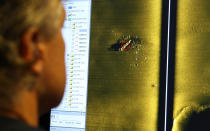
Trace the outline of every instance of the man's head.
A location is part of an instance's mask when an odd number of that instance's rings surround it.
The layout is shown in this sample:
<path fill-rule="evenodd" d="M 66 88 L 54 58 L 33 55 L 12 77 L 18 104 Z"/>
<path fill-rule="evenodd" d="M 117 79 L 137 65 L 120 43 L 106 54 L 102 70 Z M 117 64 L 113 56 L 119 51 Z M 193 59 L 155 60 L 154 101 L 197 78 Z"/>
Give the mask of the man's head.
<path fill-rule="evenodd" d="M 65 15 L 62 5 L 60 0 L 0 0 L 0 99 L 1 107 L 6 108 L 10 106 L 16 98 L 19 93 L 23 91 L 33 91 L 37 92 L 37 97 L 39 101 L 40 112 L 55 106 L 59 103 L 61 99 L 63 94 L 65 81 L 64 60 L 64 44 L 63 39 L 61 34 L 61 30 Z"/>

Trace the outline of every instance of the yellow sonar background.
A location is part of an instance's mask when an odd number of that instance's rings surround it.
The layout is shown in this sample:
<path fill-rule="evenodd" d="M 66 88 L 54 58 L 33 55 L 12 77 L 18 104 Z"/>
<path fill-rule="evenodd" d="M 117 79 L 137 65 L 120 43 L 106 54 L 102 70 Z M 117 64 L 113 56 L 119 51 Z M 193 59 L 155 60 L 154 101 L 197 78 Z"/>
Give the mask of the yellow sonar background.
<path fill-rule="evenodd" d="M 174 109 L 174 118 L 178 117 L 181 110 L 187 107 L 193 107 L 206 105 L 210 105 L 210 0 L 179 0 L 178 3 L 177 34 L 176 61 L 175 86 Z"/>
<path fill-rule="evenodd" d="M 87 131 L 119 131 L 123 130 L 138 131 L 156 131 L 157 127 L 158 101 L 159 79 L 159 68 L 161 28 L 161 0 L 93 0 L 92 6 L 91 37 L 90 57 L 88 95 L 87 118 Z M 142 40 L 142 44 L 140 48 L 136 48 L 125 52 L 107 50 L 123 35 L 136 35 Z"/>

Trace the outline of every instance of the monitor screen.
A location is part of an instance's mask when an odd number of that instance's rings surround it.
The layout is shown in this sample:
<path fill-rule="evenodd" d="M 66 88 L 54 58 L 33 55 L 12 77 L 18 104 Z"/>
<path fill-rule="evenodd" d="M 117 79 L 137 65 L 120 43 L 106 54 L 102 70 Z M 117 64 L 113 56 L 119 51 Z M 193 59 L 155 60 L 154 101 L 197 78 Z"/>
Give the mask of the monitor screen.
<path fill-rule="evenodd" d="M 51 110 L 50 123 L 50 131 L 85 131 L 86 125 L 86 114 L 87 98 L 88 76 L 89 53 L 90 37 L 91 0 L 62 0 L 66 13 L 66 18 L 62 32 L 65 43 L 65 53 L 66 75 L 66 85 L 64 95 L 62 100 L 59 106 Z"/>

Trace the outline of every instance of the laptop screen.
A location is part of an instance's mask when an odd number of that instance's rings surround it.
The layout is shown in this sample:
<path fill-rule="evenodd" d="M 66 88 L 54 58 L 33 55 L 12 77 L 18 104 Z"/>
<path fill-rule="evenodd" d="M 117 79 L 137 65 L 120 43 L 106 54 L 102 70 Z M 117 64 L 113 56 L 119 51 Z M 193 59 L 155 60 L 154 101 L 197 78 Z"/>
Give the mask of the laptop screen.
<path fill-rule="evenodd" d="M 88 76 L 89 53 L 90 37 L 90 29 L 91 7 L 91 0 L 62 0 L 66 13 L 66 18 L 62 32 L 65 43 L 66 50 L 65 51 L 66 76 L 66 85 L 64 95 L 62 100 L 59 106 L 51 110 L 50 123 L 50 131 L 85 131 L 86 125 L 86 114 L 87 98 Z"/>

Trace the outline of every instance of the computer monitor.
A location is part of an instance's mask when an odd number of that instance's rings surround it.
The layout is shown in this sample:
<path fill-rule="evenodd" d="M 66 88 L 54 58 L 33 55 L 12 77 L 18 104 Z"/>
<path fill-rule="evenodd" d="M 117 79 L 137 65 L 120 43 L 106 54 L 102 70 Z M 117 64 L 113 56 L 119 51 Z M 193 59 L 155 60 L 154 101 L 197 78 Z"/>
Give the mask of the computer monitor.
<path fill-rule="evenodd" d="M 50 131 L 85 131 L 86 125 L 86 115 L 87 99 L 88 77 L 89 54 L 90 36 L 90 31 L 91 9 L 91 0 L 62 0 L 66 13 L 66 18 L 62 32 L 65 43 L 65 54 L 66 76 L 66 85 L 64 95 L 62 100 L 59 106 L 51 110 L 50 123 Z"/>

